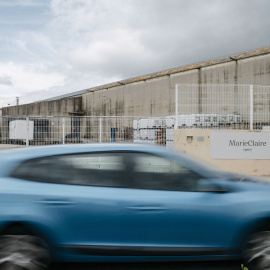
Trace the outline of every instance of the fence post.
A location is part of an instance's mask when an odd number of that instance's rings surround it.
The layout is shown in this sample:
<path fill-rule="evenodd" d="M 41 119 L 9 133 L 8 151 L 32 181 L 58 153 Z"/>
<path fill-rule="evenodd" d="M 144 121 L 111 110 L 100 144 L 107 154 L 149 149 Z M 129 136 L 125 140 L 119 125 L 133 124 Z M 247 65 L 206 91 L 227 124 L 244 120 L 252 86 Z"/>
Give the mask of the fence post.
<path fill-rule="evenodd" d="M 176 84 L 175 87 L 175 118 L 174 129 L 177 129 L 178 127 L 178 91 L 179 93 L 178 89 L 179 91 L 178 86 L 178 84 Z"/>
<path fill-rule="evenodd" d="M 250 131 L 254 130 L 253 129 L 253 102 L 254 104 L 253 99 L 253 85 L 250 85 Z"/>
<path fill-rule="evenodd" d="M 63 122 L 61 123 L 63 123 L 62 128 L 62 144 L 65 144 L 65 118 L 63 118 Z"/>
<path fill-rule="evenodd" d="M 26 117 L 26 147 L 30 146 L 29 145 L 29 117 Z"/>
<path fill-rule="evenodd" d="M 102 142 L 102 119 L 100 116 L 99 121 L 99 142 Z"/>

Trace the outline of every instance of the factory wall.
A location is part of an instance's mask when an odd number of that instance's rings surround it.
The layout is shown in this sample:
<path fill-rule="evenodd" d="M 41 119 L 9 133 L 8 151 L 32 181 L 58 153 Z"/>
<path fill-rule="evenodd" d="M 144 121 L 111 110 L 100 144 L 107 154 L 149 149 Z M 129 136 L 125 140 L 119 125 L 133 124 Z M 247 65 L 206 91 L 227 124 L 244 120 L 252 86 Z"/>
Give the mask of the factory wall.
<path fill-rule="evenodd" d="M 239 84 L 270 85 L 270 54 L 266 54 L 236 61 L 231 59 L 218 64 L 202 67 L 162 76 L 158 78 L 153 78 L 108 88 L 101 89 L 97 91 L 91 91 L 83 94 L 82 98 L 83 110 L 89 115 L 114 115 L 137 116 L 165 116 L 174 114 L 175 106 L 175 84 L 228 84 L 232 85 Z M 211 113 L 207 111 L 207 104 L 203 104 L 204 111 L 199 111 L 198 105 L 198 113 Z M 180 107 L 179 114 L 186 113 L 190 113 L 181 111 L 181 93 L 179 93 Z M 237 103 L 241 103 L 241 96 L 239 93 L 239 98 L 235 99 Z M 228 91 L 237 91 L 233 86 Z M 223 104 L 225 109 L 227 104 Z M 228 95 L 233 94 L 228 92 Z M 199 101 L 194 100 L 195 103 Z"/>
<path fill-rule="evenodd" d="M 17 106 L 4 107 L 2 110 L 3 116 L 9 115 L 28 116 L 70 116 L 74 114 L 80 113 L 82 109 L 82 101 L 81 97 L 74 97 L 72 98 L 68 98 L 50 101 L 45 101 L 28 104 Z"/>
<path fill-rule="evenodd" d="M 270 54 L 265 54 L 267 55 L 258 56 L 240 60 L 242 61 L 238 61 L 237 82 L 239 84 L 244 84 L 265 85 L 270 85 Z"/>
<path fill-rule="evenodd" d="M 169 84 L 170 82 L 169 77 L 162 77 L 146 81 L 138 82 L 108 89 L 90 92 L 83 95 L 83 110 L 87 112 L 87 115 L 106 115 L 129 116 L 155 116 L 166 115 L 171 107 L 169 105 L 172 101 L 172 93 L 174 96 L 174 91 Z"/>
<path fill-rule="evenodd" d="M 80 96 L 75 98 L 71 96 L 54 100 L 37 102 L 24 105 L 8 107 L 3 108 L 3 115 L 7 115 L 64 116 L 77 115 L 100 116 L 145 116 L 149 117 L 173 115 L 175 108 L 175 84 L 221 84 L 234 85 L 239 84 L 270 85 L 270 47 L 228 57 L 222 58 L 207 62 L 202 62 L 191 65 L 142 76 L 88 89 Z M 203 111 L 198 105 L 198 113 L 207 113 L 207 111 Z M 181 111 L 181 102 L 179 114 L 186 113 L 190 113 Z M 236 102 L 241 103 L 240 97 Z M 198 101 L 194 100 L 195 106 Z"/>

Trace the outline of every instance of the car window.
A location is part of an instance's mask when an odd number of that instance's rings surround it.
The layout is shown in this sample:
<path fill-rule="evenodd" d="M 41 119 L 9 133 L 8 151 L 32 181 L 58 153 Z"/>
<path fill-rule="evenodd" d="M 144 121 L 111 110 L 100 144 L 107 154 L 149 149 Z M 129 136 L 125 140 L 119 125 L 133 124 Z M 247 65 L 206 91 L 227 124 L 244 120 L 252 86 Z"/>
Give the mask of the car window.
<path fill-rule="evenodd" d="M 101 186 L 114 187 L 125 187 L 123 180 L 124 176 L 123 156 L 118 153 L 91 153 L 93 154 L 70 155 L 58 157 L 60 161 L 66 163 L 75 172 L 75 176 L 72 182 L 68 182 L 72 184 L 87 185 Z"/>
<path fill-rule="evenodd" d="M 196 190 L 198 182 L 202 177 L 184 166 L 180 163 L 170 159 L 146 153 L 136 152 L 118 152 L 114 153 L 108 152 L 102 152 L 98 153 L 76 154 L 47 157 L 29 160 L 18 166 L 12 174 L 13 177 L 34 181 L 50 183 L 97 186 L 110 187 L 117 187 L 138 189 L 161 190 L 169 190 L 176 191 L 185 190 L 192 191 Z"/>
<path fill-rule="evenodd" d="M 129 168 L 130 179 L 130 183 L 133 188 L 149 189 L 156 190 L 168 190 L 179 191 L 184 190 L 193 191 L 197 189 L 198 182 L 202 177 L 196 173 L 190 170 L 184 166 L 180 163 L 163 157 L 142 153 L 131 153 L 125 158 L 125 162 L 129 161 L 133 166 Z"/>
<path fill-rule="evenodd" d="M 60 160 L 65 162 L 68 164 L 77 168 L 84 169 L 91 169 L 95 170 L 96 169 L 101 170 L 99 169 L 106 170 L 111 170 L 115 171 L 122 170 L 123 168 L 122 157 L 117 154 L 107 154 L 100 153 L 100 154 L 78 155 L 74 155 L 64 156 L 60 157 Z"/>
<path fill-rule="evenodd" d="M 64 162 L 60 159 L 56 157 L 44 157 L 46 158 L 41 158 L 29 160 L 23 163 L 15 169 L 11 176 L 27 180 L 44 182 L 59 183 L 63 183 L 67 182 L 72 181 L 75 172 L 68 164 Z"/>
<path fill-rule="evenodd" d="M 90 154 L 79 154 L 48 157 L 33 159 L 25 162 L 18 166 L 12 174 L 13 177 L 19 178 L 27 180 L 51 183 L 66 184 L 89 185 L 115 187 L 124 187 L 123 183 L 124 171 L 123 156 L 118 153 L 92 153 Z"/>

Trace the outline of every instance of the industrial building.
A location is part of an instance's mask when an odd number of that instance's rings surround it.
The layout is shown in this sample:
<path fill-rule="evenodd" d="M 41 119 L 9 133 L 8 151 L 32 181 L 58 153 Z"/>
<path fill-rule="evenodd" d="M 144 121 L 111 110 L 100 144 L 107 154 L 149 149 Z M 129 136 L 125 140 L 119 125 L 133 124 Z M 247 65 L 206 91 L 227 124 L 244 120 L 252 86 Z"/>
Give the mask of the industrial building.
<path fill-rule="evenodd" d="M 270 47 L 267 47 L 226 57 L 222 57 L 214 60 L 171 69 L 147 75 L 145 75 L 108 84 L 79 91 L 70 94 L 28 104 L 23 105 L 6 107 L 2 108 L 2 112 L 3 116 L 12 115 L 46 116 L 142 116 L 149 117 L 173 115 L 175 111 L 175 84 L 204 84 L 253 85 L 270 85 Z"/>

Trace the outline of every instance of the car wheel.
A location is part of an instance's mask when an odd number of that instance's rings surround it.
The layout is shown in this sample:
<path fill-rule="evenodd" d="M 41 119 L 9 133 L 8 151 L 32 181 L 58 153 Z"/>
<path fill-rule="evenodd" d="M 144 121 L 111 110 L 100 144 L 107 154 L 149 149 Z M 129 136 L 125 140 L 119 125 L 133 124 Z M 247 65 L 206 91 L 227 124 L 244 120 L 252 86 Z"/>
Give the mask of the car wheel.
<path fill-rule="evenodd" d="M 270 231 L 262 231 L 251 235 L 248 240 L 247 243 L 244 253 L 244 258 L 246 263 L 249 270 L 265 270 L 270 269 Z"/>
<path fill-rule="evenodd" d="M 0 237 L 0 269 L 5 270 L 40 270 L 45 269 L 48 267 L 50 260 L 50 255 L 46 243 L 41 239 L 35 236 L 29 235 L 4 235 Z"/>

